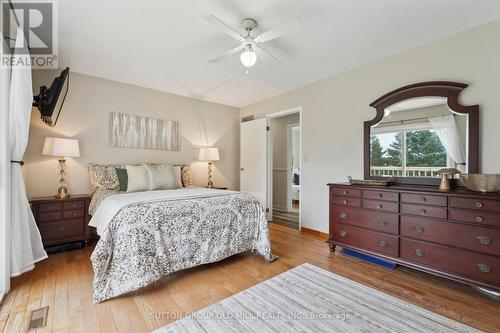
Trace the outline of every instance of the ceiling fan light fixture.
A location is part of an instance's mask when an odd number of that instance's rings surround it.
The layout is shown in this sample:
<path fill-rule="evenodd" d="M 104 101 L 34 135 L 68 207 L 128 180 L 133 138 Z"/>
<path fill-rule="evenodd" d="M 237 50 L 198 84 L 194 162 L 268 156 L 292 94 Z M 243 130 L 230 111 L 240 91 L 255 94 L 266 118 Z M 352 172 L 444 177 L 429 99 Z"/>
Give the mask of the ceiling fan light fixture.
<path fill-rule="evenodd" d="M 255 52 L 251 49 L 253 48 L 245 48 L 245 49 L 240 56 L 241 63 L 246 67 L 253 67 L 257 60 L 257 56 Z"/>

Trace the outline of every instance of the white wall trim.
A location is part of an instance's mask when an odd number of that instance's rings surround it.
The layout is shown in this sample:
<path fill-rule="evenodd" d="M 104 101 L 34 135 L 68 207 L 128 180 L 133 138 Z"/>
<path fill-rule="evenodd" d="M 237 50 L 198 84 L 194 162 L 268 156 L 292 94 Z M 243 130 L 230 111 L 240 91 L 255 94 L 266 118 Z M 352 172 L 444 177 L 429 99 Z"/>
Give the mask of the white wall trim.
<path fill-rule="evenodd" d="M 300 161 L 301 169 L 301 185 L 303 182 L 303 177 L 304 171 L 303 165 L 304 165 L 303 161 L 302 136 L 303 121 L 302 114 L 302 106 L 298 106 L 292 108 L 268 114 L 266 114 L 267 122 L 267 126 L 270 126 L 270 121 L 272 118 L 276 118 L 285 116 L 297 113 L 299 114 L 299 123 L 301 127 L 299 138 Z M 268 220 L 272 220 L 272 195 L 273 191 L 272 182 L 272 165 L 273 153 L 272 155 L 273 147 L 271 137 L 271 131 L 267 131 L 267 138 L 268 136 L 267 145 L 268 166 L 267 171 L 267 193 L 268 207 L 270 207 L 268 215 Z M 302 227 L 302 209 L 299 209 L 299 231 Z M 299 195 L 299 201 L 302 205 L 303 199 L 303 191 L 302 186 Z"/>
<path fill-rule="evenodd" d="M 293 131 L 293 127 L 300 127 L 300 123 L 296 123 L 292 124 L 288 124 L 287 127 L 287 134 L 286 132 L 287 138 L 287 210 L 289 213 L 292 209 L 292 189 L 293 173 L 291 169 L 292 165 L 292 161 L 293 149 L 292 145 L 293 137 L 292 139 Z M 300 136 L 300 130 L 299 132 L 299 138 Z M 299 150 L 299 156 L 300 154 L 300 148 Z M 300 190 L 299 195 L 300 197 Z M 300 205 L 300 199 L 299 202 Z M 299 210 L 300 212 L 300 207 Z"/>

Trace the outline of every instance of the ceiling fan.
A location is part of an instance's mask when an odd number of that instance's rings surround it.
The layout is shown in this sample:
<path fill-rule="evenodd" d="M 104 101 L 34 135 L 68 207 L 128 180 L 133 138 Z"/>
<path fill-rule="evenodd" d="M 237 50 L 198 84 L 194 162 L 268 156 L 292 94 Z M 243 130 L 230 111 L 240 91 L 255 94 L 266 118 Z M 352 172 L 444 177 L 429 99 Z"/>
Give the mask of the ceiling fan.
<path fill-rule="evenodd" d="M 247 67 L 252 67 L 260 56 L 266 55 L 270 57 L 280 64 L 281 61 L 263 48 L 257 45 L 273 40 L 295 31 L 302 27 L 302 22 L 299 18 L 294 19 L 279 27 L 265 32 L 257 36 L 253 36 L 252 32 L 257 26 L 257 21 L 253 19 L 249 18 L 242 20 L 241 25 L 246 32 L 246 36 L 240 33 L 213 15 L 208 15 L 203 17 L 203 19 L 217 28 L 240 42 L 240 46 L 234 48 L 210 60 L 211 63 L 217 63 L 223 59 L 241 52 L 240 57 L 241 63 Z"/>

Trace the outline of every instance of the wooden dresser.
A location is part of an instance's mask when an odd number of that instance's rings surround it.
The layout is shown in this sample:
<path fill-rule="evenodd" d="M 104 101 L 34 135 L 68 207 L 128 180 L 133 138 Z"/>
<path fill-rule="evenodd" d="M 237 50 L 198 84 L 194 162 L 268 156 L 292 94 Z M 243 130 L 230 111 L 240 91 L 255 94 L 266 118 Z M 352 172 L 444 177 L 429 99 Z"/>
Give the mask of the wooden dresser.
<path fill-rule="evenodd" d="M 54 245 L 77 241 L 82 241 L 86 242 L 91 238 L 88 223 L 90 219 L 88 211 L 90 200 L 90 196 L 86 195 L 76 195 L 66 199 L 56 199 L 53 197 L 47 197 L 33 198 L 30 202 L 35 219 L 41 235 L 44 246 Z"/>
<path fill-rule="evenodd" d="M 463 190 L 441 192 L 434 188 L 414 186 L 392 186 L 385 188 L 378 188 L 344 184 L 329 184 L 330 211 L 329 238 L 330 249 L 334 251 L 336 245 L 392 260 L 399 264 L 458 281 L 500 292 L 500 194 L 484 194 Z"/>

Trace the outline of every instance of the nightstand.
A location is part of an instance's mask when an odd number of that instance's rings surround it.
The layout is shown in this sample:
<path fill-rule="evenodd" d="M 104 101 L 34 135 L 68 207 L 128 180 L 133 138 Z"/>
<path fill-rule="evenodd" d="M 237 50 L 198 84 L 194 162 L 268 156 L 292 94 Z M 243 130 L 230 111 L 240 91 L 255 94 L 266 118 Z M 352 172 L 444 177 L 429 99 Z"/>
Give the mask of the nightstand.
<path fill-rule="evenodd" d="M 91 239 L 90 230 L 88 223 L 90 219 L 88 212 L 89 205 L 91 197 L 88 195 L 74 195 L 69 198 L 63 199 L 57 199 L 53 196 L 49 197 L 44 197 L 32 198 L 30 202 L 33 213 L 42 238 L 43 245 L 48 246 L 61 244 L 71 242 L 81 241 L 86 243 Z"/>

